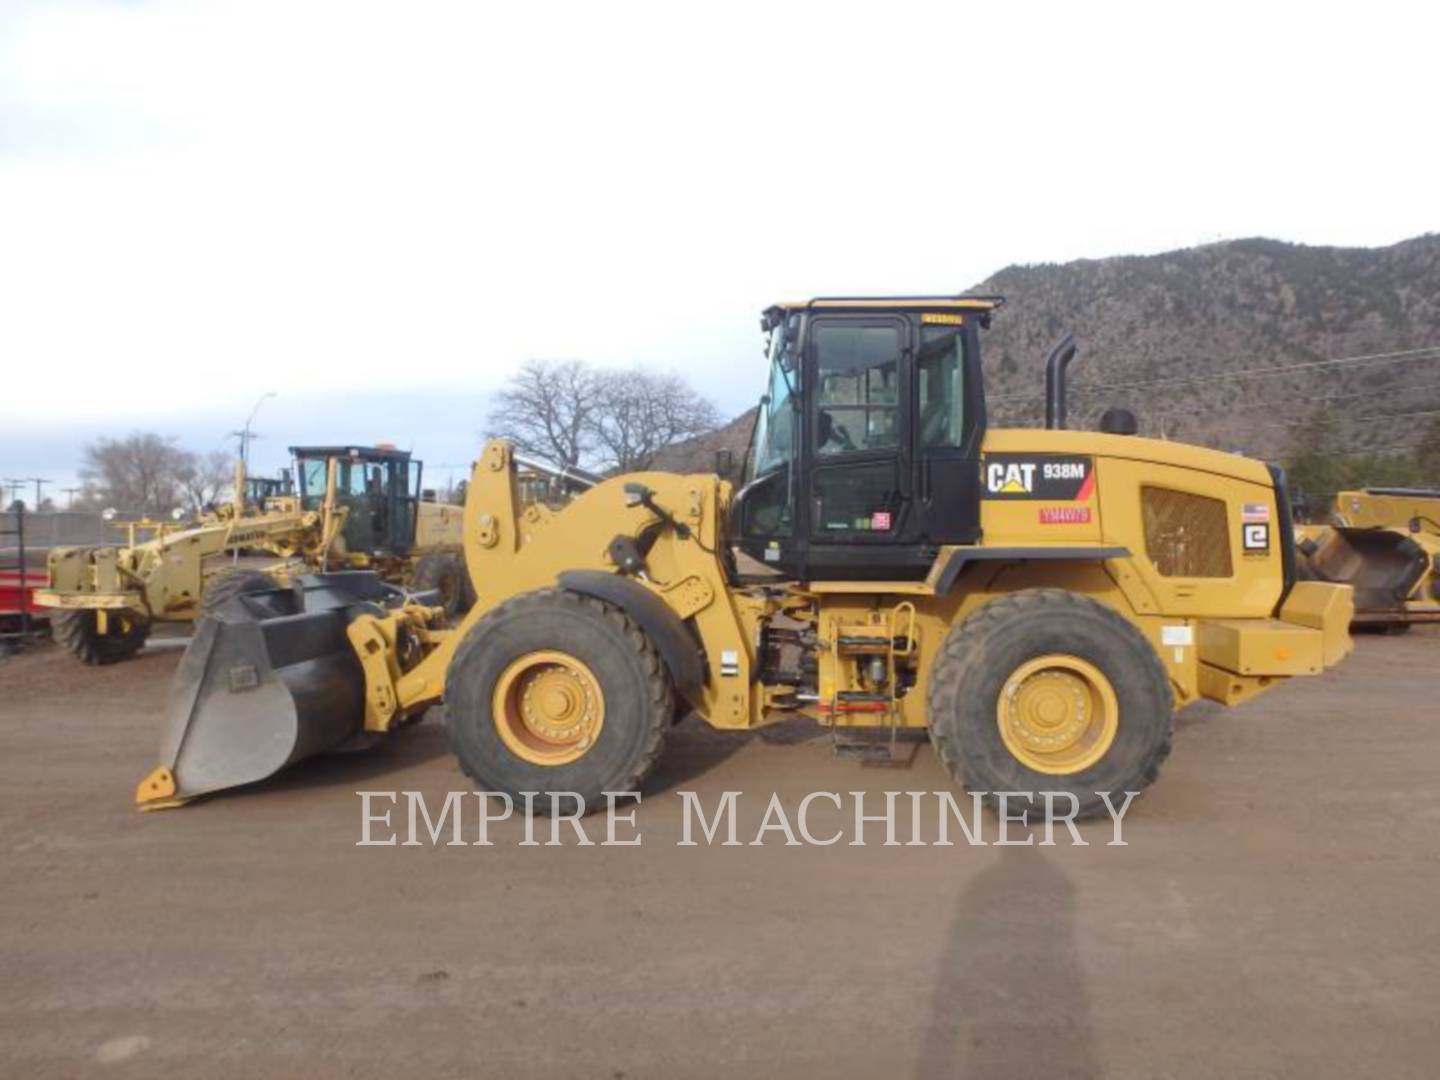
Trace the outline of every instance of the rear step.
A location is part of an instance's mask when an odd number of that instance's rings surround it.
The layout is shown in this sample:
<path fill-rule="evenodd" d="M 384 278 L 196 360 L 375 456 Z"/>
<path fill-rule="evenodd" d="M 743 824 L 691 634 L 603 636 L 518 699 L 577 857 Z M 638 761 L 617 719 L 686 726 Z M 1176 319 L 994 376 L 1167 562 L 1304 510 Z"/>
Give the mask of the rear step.
<path fill-rule="evenodd" d="M 364 722 L 364 674 L 345 631 L 352 618 L 363 611 L 377 612 L 404 602 L 407 594 L 367 571 L 302 575 L 293 588 L 239 595 L 200 620 L 172 681 L 160 765 L 137 786 L 136 803 L 144 810 L 178 805 L 198 796 L 266 779 L 297 762 L 335 748 L 362 731 Z"/>

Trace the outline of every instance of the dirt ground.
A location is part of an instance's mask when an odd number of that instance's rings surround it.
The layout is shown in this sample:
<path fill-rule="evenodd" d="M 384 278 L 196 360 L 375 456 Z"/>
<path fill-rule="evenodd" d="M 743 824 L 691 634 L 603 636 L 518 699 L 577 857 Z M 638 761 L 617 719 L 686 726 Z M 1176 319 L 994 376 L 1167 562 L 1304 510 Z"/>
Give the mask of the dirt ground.
<path fill-rule="evenodd" d="M 179 649 L 161 642 L 124 666 L 86 670 L 50 647 L 0 663 L 0 972 L 0 1076 L 397 1076 L 668 1078 L 679 1076 L 1432 1077 L 1440 1073 L 1440 711 L 1440 627 L 1397 638 L 1366 637 L 1337 675 L 1291 683 L 1238 710 L 1196 707 L 1181 715 L 1175 752 L 1157 786 L 1130 811 L 1119 848 L 1106 821 L 1082 827 L 1090 847 L 882 846 L 873 826 L 866 846 L 786 847 L 775 833 L 760 847 L 679 846 L 682 789 L 713 808 L 724 790 L 742 791 L 740 838 L 751 839 L 773 791 L 792 813 L 808 791 L 866 792 L 878 810 L 885 790 L 951 790 L 927 747 L 906 771 L 865 768 L 807 728 L 785 727 L 769 737 L 716 734 L 690 721 L 678 727 L 636 818 L 640 847 L 522 847 L 516 821 L 493 828 L 494 847 L 360 847 L 360 789 L 422 790 L 434 805 L 464 784 L 433 718 L 370 753 L 314 761 L 255 789 L 162 813 L 136 814 L 131 787 L 153 765 L 166 689 Z M 823 838 L 846 818 L 820 802 L 811 829 Z"/>

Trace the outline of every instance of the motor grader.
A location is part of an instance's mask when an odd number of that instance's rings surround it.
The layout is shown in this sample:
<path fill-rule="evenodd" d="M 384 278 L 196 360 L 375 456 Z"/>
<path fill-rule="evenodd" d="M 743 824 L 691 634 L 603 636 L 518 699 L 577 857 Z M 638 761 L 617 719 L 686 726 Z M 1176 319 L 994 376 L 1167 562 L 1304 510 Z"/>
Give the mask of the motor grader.
<path fill-rule="evenodd" d="M 250 478 L 237 466 L 234 501 L 208 510 L 196 523 L 181 527 L 149 522 L 127 523 L 128 543 L 117 546 L 55 548 L 47 558 L 48 582 L 36 600 L 51 607 L 52 636 L 86 664 L 108 664 L 128 658 L 142 647 L 156 622 L 188 622 L 239 593 L 261 591 L 288 584 L 298 569 L 365 568 L 417 590 L 437 590 L 440 604 L 453 616 L 468 606 L 468 581 L 460 554 L 461 510 L 421 500 L 421 463 L 393 447 L 292 447 L 299 490 L 285 479 Z M 262 568 L 239 565 L 241 553 L 259 554 L 280 560 Z"/>
<path fill-rule="evenodd" d="M 1308 579 L 1349 584 L 1354 588 L 1355 606 L 1354 627 L 1403 634 L 1414 624 L 1440 622 L 1440 490 L 1377 487 L 1337 493 L 1327 523 L 1297 526 L 1300 575 Z"/>
<path fill-rule="evenodd" d="M 464 772 L 484 791 L 534 795 L 535 808 L 548 811 L 546 793 L 576 793 L 592 809 L 605 792 L 636 790 L 653 766 L 674 721 L 692 709 L 717 728 L 747 729 L 800 714 L 850 741 L 884 742 L 896 730 L 926 731 L 948 771 L 970 790 L 1069 792 L 1084 814 L 1102 809 L 1102 794 L 1145 789 L 1171 750 L 1173 711 L 1200 698 L 1236 705 L 1292 676 L 1319 674 L 1349 653 L 1350 588 L 1296 579 L 1290 510 L 1281 472 L 1237 455 L 1133 436 L 1133 416 L 1113 411 L 1103 433 L 1064 430 L 1065 372 L 1075 346 L 1063 342 L 1047 363 L 1047 430 L 992 430 L 987 423 L 979 339 L 1002 300 L 1000 298 L 820 299 L 767 309 L 769 376 L 739 489 L 713 475 L 628 474 L 598 481 L 561 509 L 521 501 L 515 451 L 504 441 L 489 441 L 472 470 L 464 512 L 464 555 L 477 602 L 457 628 L 368 575 L 314 574 L 291 589 L 238 597 L 203 622 L 177 672 L 160 763 L 136 788 L 142 808 L 162 807 L 266 777 L 308 756 L 402 727 L 442 701 L 450 744 Z"/>

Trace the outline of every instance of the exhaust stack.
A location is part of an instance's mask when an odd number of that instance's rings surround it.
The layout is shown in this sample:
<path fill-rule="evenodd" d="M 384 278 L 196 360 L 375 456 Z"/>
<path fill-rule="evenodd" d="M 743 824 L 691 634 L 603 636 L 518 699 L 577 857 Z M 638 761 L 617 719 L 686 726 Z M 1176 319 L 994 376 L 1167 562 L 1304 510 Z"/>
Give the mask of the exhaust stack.
<path fill-rule="evenodd" d="M 1072 333 L 1067 333 L 1051 350 L 1046 363 L 1046 414 L 1045 425 L 1047 429 L 1064 429 L 1066 425 L 1066 372 L 1077 351 Z"/>

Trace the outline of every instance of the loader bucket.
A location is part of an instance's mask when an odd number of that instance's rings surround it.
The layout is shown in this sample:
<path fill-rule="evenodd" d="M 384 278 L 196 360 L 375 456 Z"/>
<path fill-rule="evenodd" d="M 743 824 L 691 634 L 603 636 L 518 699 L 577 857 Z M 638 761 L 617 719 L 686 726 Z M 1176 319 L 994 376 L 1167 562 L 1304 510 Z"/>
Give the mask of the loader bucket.
<path fill-rule="evenodd" d="M 136 800 L 143 810 L 177 805 L 197 796 L 266 779 L 295 763 L 334 748 L 363 730 L 364 675 L 345 632 L 354 614 L 397 602 L 405 595 L 366 571 L 302 576 L 294 587 L 237 596 L 200 621 L 172 681 L 160 764 L 137 787 Z"/>
<path fill-rule="evenodd" d="M 1301 553 L 1310 575 L 1319 580 L 1354 586 L 1356 613 L 1403 613 L 1406 599 L 1428 568 L 1428 557 L 1423 549 L 1409 537 L 1391 530 L 1357 530 L 1336 528 L 1331 535 L 1310 554 Z"/>

